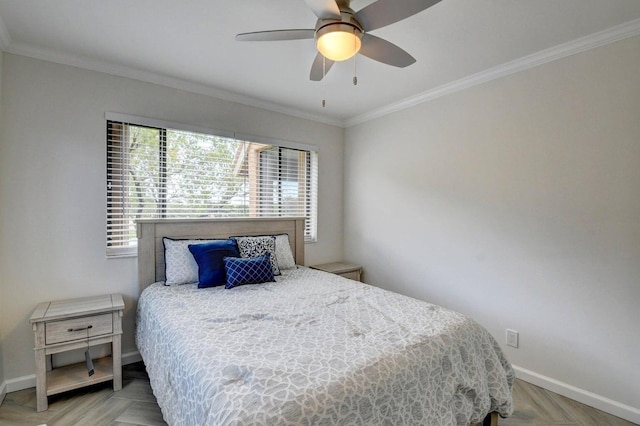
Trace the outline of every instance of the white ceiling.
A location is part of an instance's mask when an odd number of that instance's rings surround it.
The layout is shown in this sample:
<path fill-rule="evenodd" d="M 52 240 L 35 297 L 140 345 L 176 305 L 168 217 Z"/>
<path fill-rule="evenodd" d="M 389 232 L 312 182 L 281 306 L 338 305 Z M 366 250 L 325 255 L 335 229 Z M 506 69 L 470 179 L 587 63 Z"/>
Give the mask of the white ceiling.
<path fill-rule="evenodd" d="M 608 42 L 640 33 L 640 0 L 445 0 L 411 18 L 371 32 L 403 48 L 417 59 L 416 63 L 403 69 L 381 64 L 359 55 L 356 61 L 358 85 L 353 87 L 354 60 L 336 63 L 322 83 L 309 81 L 309 70 L 316 53 L 313 40 L 273 42 L 236 42 L 235 33 L 273 29 L 313 28 L 316 18 L 303 0 L 27 0 L 1 0 L 0 5 L 0 46 L 4 51 L 83 67 L 154 82 L 340 125 L 347 125 L 421 99 L 426 99 L 444 92 Z M 352 0 L 351 7 L 357 11 L 373 0 Z"/>

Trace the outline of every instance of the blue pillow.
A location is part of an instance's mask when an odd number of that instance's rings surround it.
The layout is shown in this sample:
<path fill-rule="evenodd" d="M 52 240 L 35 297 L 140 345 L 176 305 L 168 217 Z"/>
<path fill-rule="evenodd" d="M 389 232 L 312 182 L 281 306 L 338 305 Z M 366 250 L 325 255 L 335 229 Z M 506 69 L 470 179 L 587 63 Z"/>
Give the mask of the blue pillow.
<path fill-rule="evenodd" d="M 226 271 L 226 283 L 225 288 L 230 289 L 237 286 L 245 284 L 252 284 L 268 282 L 275 282 L 271 261 L 270 263 L 270 253 L 266 253 L 261 256 L 250 258 L 246 258 L 224 257 L 223 261 Z"/>
<path fill-rule="evenodd" d="M 223 257 L 239 257 L 240 255 L 235 240 L 229 239 L 227 240 L 215 240 L 200 244 L 192 244 L 188 245 L 188 249 L 193 255 L 198 266 L 198 288 L 204 288 L 226 284 L 226 275 Z"/>

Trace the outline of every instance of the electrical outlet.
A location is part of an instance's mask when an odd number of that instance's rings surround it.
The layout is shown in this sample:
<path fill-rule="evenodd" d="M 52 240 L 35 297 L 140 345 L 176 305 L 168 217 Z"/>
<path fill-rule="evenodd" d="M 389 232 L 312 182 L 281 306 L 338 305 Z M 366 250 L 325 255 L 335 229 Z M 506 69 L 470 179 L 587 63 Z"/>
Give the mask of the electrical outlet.
<path fill-rule="evenodd" d="M 519 332 L 511 329 L 507 329 L 506 332 L 506 343 L 507 345 L 512 347 L 517 348 L 519 347 Z"/>

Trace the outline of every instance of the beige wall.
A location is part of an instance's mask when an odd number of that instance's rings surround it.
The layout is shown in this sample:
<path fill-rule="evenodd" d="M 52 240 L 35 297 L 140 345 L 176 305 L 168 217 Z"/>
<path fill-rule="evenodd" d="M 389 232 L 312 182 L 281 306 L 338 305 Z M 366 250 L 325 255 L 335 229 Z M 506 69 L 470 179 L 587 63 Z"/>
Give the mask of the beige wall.
<path fill-rule="evenodd" d="M 28 320 L 36 305 L 42 301 L 115 292 L 122 293 L 127 306 L 124 321 L 123 353 L 134 352 L 134 305 L 138 295 L 136 258 L 107 259 L 105 255 L 106 179 L 106 139 L 105 111 L 111 111 L 319 146 L 319 195 L 318 242 L 306 245 L 306 261 L 312 263 L 339 259 L 342 254 L 342 205 L 343 129 L 302 119 L 138 81 L 9 54 L 4 55 L 2 106 L 4 111 L 0 125 L 0 226 L 1 316 L 5 379 L 14 380 L 34 374 L 33 336 Z"/>
<path fill-rule="evenodd" d="M 620 409 L 640 422 L 640 311 L 637 306 L 640 301 L 640 37 L 634 37 L 478 86 L 347 129 L 345 139 L 345 253 L 348 259 L 364 265 L 366 282 L 449 307 L 471 315 L 488 328 L 500 343 L 504 343 L 506 327 L 520 331 L 520 349 L 504 347 L 509 358 L 519 369 L 520 375 L 564 388 Z"/>

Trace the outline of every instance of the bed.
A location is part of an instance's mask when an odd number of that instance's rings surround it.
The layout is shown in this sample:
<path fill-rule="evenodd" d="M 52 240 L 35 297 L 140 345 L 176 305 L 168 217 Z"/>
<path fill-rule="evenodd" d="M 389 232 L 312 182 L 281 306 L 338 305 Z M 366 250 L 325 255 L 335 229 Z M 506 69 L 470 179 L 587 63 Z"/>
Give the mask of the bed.
<path fill-rule="evenodd" d="M 137 311 L 136 342 L 149 375 L 152 388 L 167 424 L 175 425 L 439 425 L 497 424 L 498 415 L 506 417 L 513 412 L 511 390 L 515 374 L 496 341 L 475 321 L 451 310 L 304 266 L 304 218 L 280 219 L 146 220 L 138 222 L 138 251 L 140 295 Z M 259 236 L 286 235 L 296 266 L 285 270 L 271 282 L 238 286 L 227 290 L 223 285 L 198 289 L 198 284 L 165 285 L 165 240 L 227 239 L 232 236 Z"/>

